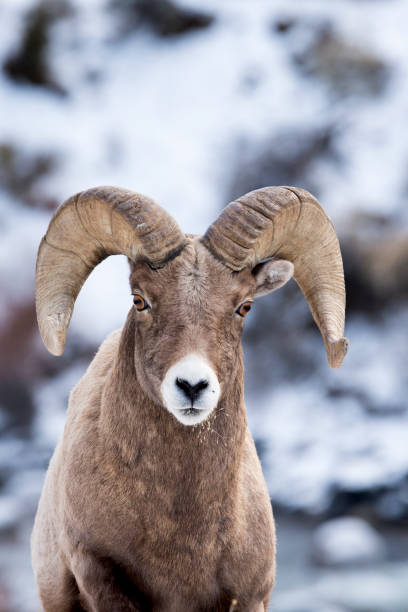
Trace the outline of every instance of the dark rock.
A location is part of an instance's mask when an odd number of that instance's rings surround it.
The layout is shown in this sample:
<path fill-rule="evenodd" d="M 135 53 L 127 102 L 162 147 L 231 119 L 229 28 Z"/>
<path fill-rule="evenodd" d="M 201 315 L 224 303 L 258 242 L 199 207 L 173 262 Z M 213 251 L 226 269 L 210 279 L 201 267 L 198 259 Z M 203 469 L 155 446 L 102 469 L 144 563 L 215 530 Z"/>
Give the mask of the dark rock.
<path fill-rule="evenodd" d="M 61 95 L 65 95 L 66 91 L 56 80 L 51 73 L 48 61 L 50 34 L 50 28 L 57 20 L 70 14 L 71 8 L 67 0 L 42 0 L 27 12 L 25 20 L 25 25 L 19 47 L 15 52 L 9 55 L 3 66 L 5 73 L 12 79 L 17 82 L 41 86 Z"/>
<path fill-rule="evenodd" d="M 0 410 L 3 414 L 4 425 L 2 429 L 2 434 L 12 432 L 24 437 L 28 437 L 30 433 L 32 424 L 35 414 L 35 410 L 28 385 L 24 384 L 21 380 L 0 381 Z"/>
<path fill-rule="evenodd" d="M 242 143 L 238 146 L 238 157 L 228 196 L 228 201 L 238 197 L 247 192 L 266 185 L 297 185 L 315 193 L 319 191 L 313 177 L 313 167 L 315 163 L 324 160 L 336 159 L 336 152 L 334 148 L 334 130 L 330 125 L 322 128 L 310 129 L 287 128 L 280 131 L 267 141 L 253 145 Z"/>
<path fill-rule="evenodd" d="M 153 30 L 155 34 L 161 37 L 168 37 L 177 36 L 195 30 L 209 27 L 214 22 L 214 17 L 210 14 L 179 6 L 170 0 L 113 0 L 111 4 L 112 8 L 121 11 L 124 17 L 123 23 L 125 30 L 129 32 L 135 28 L 146 24 Z"/>
<path fill-rule="evenodd" d="M 34 301 L 19 304 L 7 302 L 4 303 L 5 313 L 3 320 L 0 326 L 0 381 L 11 381 L 24 379 L 30 380 L 37 367 L 36 360 L 35 334 L 37 333 L 37 326 Z M 4 292 L 8 290 L 7 285 L 0 281 L 0 290 Z"/>
<path fill-rule="evenodd" d="M 329 23 L 317 24 L 311 40 L 305 47 L 294 52 L 293 57 L 296 64 L 305 74 L 319 78 L 326 83 L 333 94 L 340 97 L 354 94 L 376 96 L 383 92 L 388 82 L 390 74 L 390 69 L 374 52 L 364 48 L 357 43 L 346 41 L 337 34 Z"/>
<path fill-rule="evenodd" d="M 372 415 L 384 417 L 393 417 L 397 415 L 406 415 L 408 408 L 401 399 L 396 398 L 393 403 L 387 402 L 382 402 L 374 403 L 373 398 L 368 395 L 365 390 L 358 388 L 343 386 L 328 386 L 327 395 L 330 399 L 338 400 L 336 399 L 350 398 L 354 399 L 361 406 L 366 410 L 366 412 Z"/>
<path fill-rule="evenodd" d="M 389 491 L 380 496 L 380 497 L 376 502 L 374 506 L 375 514 L 381 519 L 385 521 L 396 522 L 402 520 L 407 515 L 408 501 L 404 495 L 404 489 L 396 490 Z"/>
<path fill-rule="evenodd" d="M 352 217 L 341 240 L 346 283 L 348 311 L 362 311 L 376 317 L 381 315 L 384 308 L 406 302 L 408 298 L 408 229 L 403 226 L 398 227 L 397 221 L 388 221 L 382 218 L 360 213 Z"/>
<path fill-rule="evenodd" d="M 0 187 L 23 203 L 34 207 L 50 209 L 54 208 L 55 203 L 46 198 L 41 194 L 37 193 L 37 188 L 39 181 L 55 169 L 57 165 L 57 160 L 54 154 L 48 153 L 35 153 L 31 154 L 10 143 L 0 143 Z"/>
<path fill-rule="evenodd" d="M 272 26 L 273 30 L 281 34 L 284 34 L 288 32 L 296 25 L 297 21 L 294 17 L 282 17 L 278 19 L 272 24 Z"/>
<path fill-rule="evenodd" d="M 87 344 L 74 339 L 58 361 L 46 351 L 40 338 L 36 317 L 34 301 L 25 303 L 4 303 L 6 313 L 0 326 L 0 385 L 4 384 L 8 396 L 15 390 L 17 394 L 15 400 L 11 398 L 6 401 L 9 406 L 14 402 L 20 403 L 19 386 L 21 384 L 23 394 L 25 389 L 31 389 L 40 378 L 53 378 L 68 367 L 73 361 L 81 359 L 90 360 L 94 355 L 96 347 Z M 0 282 L 0 291 L 7 292 L 7 284 Z"/>
<path fill-rule="evenodd" d="M 343 487 L 337 487 L 333 489 L 331 502 L 330 506 L 327 510 L 327 516 L 331 518 L 340 516 L 348 513 L 357 512 L 364 514 L 367 509 L 370 513 L 377 499 L 378 499 L 386 492 L 386 488 L 382 485 L 377 487 L 373 487 L 349 490 L 347 490 Z"/>

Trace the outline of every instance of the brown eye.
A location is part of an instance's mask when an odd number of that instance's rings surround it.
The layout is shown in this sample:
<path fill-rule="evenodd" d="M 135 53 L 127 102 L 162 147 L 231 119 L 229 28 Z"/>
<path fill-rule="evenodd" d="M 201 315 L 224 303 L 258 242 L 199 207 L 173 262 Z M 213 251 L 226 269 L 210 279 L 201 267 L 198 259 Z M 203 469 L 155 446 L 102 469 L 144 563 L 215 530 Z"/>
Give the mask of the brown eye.
<path fill-rule="evenodd" d="M 138 294 L 134 294 L 133 298 L 133 302 L 136 307 L 137 311 L 142 311 L 148 308 L 148 305 L 146 301 L 142 296 Z"/>
<path fill-rule="evenodd" d="M 253 303 L 249 301 L 245 301 L 240 305 L 236 311 L 236 313 L 243 317 L 250 311 L 252 304 Z"/>

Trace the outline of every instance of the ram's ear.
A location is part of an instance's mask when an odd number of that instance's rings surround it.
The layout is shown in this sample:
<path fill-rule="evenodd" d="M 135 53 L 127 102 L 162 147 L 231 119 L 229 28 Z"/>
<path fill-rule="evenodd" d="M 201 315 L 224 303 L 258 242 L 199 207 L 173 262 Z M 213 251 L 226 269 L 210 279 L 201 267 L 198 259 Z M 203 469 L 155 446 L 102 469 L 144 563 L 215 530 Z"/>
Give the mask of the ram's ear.
<path fill-rule="evenodd" d="M 259 297 L 267 294 L 283 286 L 293 275 L 294 271 L 294 267 L 291 262 L 284 260 L 270 260 L 259 264 L 253 269 L 252 273 L 256 280 L 256 288 L 254 297 Z"/>

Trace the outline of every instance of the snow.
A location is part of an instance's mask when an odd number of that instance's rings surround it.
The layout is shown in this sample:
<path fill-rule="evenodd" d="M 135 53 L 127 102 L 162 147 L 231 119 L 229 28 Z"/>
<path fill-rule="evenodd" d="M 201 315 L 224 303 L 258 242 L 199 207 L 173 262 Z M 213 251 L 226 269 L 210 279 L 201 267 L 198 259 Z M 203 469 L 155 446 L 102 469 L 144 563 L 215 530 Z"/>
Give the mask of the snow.
<path fill-rule="evenodd" d="M 18 503 L 14 497 L 10 496 L 0 496 L 0 532 L 5 531 L 13 527 L 17 521 L 21 518 L 19 515 L 20 508 Z"/>
<path fill-rule="evenodd" d="M 58 376 L 44 381 L 35 388 L 34 399 L 37 411 L 37 416 L 33 432 L 33 439 L 36 444 L 53 449 L 63 432 L 69 396 L 69 394 L 85 372 L 87 365 L 78 361 L 65 370 Z"/>
<path fill-rule="evenodd" d="M 317 590 L 323 600 L 332 601 L 352 610 L 368 610 L 372 612 L 379 612 L 383 610 L 391 610 L 395 612 L 405 612 L 408 596 L 407 567 L 401 564 L 394 567 L 385 568 L 382 573 L 374 570 L 362 572 L 351 571 L 345 574 L 342 580 L 338 580 L 335 574 L 328 575 L 319 582 Z"/>
<path fill-rule="evenodd" d="M 354 569 L 343 571 L 338 569 L 324 572 L 319 579 L 306 586 L 296 587 L 289 592 L 276 595 L 272 597 L 273 610 L 277 612 L 345 612 L 349 610 L 376 612 L 405 612 L 408 598 L 408 576 L 406 564 L 391 564 L 387 566 L 380 566 L 376 569 L 358 570 Z"/>
<path fill-rule="evenodd" d="M 316 529 L 313 539 L 313 558 L 320 564 L 329 566 L 348 565 L 377 562 L 385 557 L 385 548 L 383 540 L 379 535 L 367 522 L 360 518 L 347 516 L 325 522 Z"/>
<path fill-rule="evenodd" d="M 294 384 L 285 380 L 276 388 L 270 388 L 262 398 L 252 395 L 247 398 L 250 425 L 255 437 L 263 441 L 266 448 L 263 458 L 263 465 L 272 499 L 286 506 L 316 513 L 328 509 L 336 491 L 366 491 L 378 487 L 390 488 L 398 487 L 408 473 L 408 455 L 406 451 L 406 442 L 408 438 L 408 414 L 406 398 L 408 347 L 401 330 L 406 329 L 407 319 L 405 311 L 393 314 L 383 327 L 374 322 L 354 320 L 348 326 L 347 334 L 351 342 L 351 349 L 340 370 L 330 371 L 323 362 L 317 377 Z M 315 331 L 316 350 L 325 359 L 321 340 Z M 330 388 L 341 391 L 338 396 L 327 393 Z M 271 352 L 279 349 L 271 347 Z"/>

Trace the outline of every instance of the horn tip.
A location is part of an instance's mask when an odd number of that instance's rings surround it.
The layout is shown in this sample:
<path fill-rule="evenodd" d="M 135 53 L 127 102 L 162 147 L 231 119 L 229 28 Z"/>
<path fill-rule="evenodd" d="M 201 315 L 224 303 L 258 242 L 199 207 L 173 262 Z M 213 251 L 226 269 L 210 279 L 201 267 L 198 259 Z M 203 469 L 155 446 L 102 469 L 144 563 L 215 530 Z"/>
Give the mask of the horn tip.
<path fill-rule="evenodd" d="M 49 342 L 45 344 L 47 349 L 52 355 L 57 356 L 57 357 L 62 355 L 64 351 L 64 346 L 62 346 L 56 342 Z"/>
<path fill-rule="evenodd" d="M 326 349 L 328 362 L 331 367 L 335 369 L 340 368 L 346 355 L 349 347 L 349 342 L 347 338 L 343 337 L 339 339 L 334 339 L 326 338 Z"/>
<path fill-rule="evenodd" d="M 66 315 L 62 313 L 53 313 L 55 314 L 48 315 L 45 324 L 39 325 L 42 339 L 48 351 L 55 356 L 60 356 L 63 354 L 65 346 L 67 326 Z"/>

